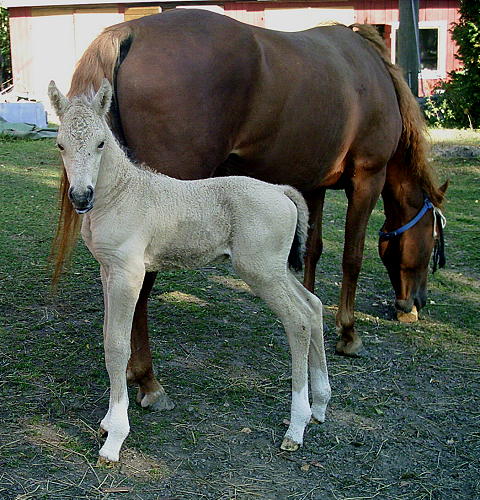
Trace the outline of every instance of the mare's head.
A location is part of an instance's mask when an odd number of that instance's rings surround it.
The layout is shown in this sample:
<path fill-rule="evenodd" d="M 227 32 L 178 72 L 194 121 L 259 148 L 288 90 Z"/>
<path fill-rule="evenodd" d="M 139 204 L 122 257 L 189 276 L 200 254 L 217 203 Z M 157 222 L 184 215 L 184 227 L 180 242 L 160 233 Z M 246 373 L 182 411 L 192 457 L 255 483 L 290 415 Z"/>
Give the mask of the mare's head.
<path fill-rule="evenodd" d="M 112 89 L 110 83 L 105 79 L 92 101 L 85 96 L 68 99 L 60 92 L 53 81 L 49 85 L 48 93 L 51 102 L 61 122 L 58 132 L 57 145 L 61 153 L 69 185 L 68 196 L 77 213 L 81 214 L 93 209 L 94 193 L 103 152 L 108 136 L 108 126 L 105 119 L 110 107 L 112 96 Z"/>
<path fill-rule="evenodd" d="M 387 270 L 396 295 L 395 305 L 397 310 L 397 318 L 403 321 L 414 321 L 416 317 L 416 312 L 426 305 L 427 297 L 427 280 L 430 262 L 433 255 L 433 273 L 439 267 L 444 267 L 445 263 L 443 228 L 445 220 L 439 209 L 427 197 L 422 207 L 414 218 L 407 221 L 402 217 L 401 212 L 393 211 L 387 215 L 387 219 L 380 232 L 379 247 L 379 254 Z M 448 186 L 448 182 L 438 189 L 435 200 L 437 205 L 441 201 Z"/>

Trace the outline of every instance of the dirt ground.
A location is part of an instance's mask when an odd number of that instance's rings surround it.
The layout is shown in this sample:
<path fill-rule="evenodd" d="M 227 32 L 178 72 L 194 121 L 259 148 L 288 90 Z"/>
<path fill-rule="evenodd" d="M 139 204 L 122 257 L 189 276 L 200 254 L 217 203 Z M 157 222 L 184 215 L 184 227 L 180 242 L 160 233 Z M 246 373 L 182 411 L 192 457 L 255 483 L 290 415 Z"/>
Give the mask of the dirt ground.
<path fill-rule="evenodd" d="M 39 237 L 38 224 L 32 221 L 16 226 L 13 214 L 3 226 L 6 249 L 16 241 L 15 252 L 0 254 L 0 315 L 2 319 L 0 353 L 0 499 L 139 499 L 144 500 L 219 499 L 473 499 L 480 498 L 480 371 L 477 332 L 480 292 L 478 216 L 478 183 L 480 167 L 475 160 L 458 161 L 454 172 L 450 159 L 439 161 L 438 168 L 453 178 L 447 238 L 448 267 L 430 279 L 428 304 L 418 323 L 403 326 L 392 320 L 392 289 L 376 252 L 376 232 L 383 221 L 381 204 L 372 216 L 357 304 L 357 327 L 367 348 L 361 358 L 336 357 L 334 319 L 339 288 L 344 204 L 343 193 L 328 194 L 325 221 L 325 250 L 318 276 L 317 292 L 325 306 L 325 335 L 332 393 L 325 424 L 308 426 L 303 448 L 292 454 L 279 450 L 289 413 L 290 377 L 288 345 L 278 320 L 235 277 L 228 266 L 168 273 L 158 278 L 151 300 L 150 319 L 155 366 L 176 407 L 168 412 L 145 411 L 135 405 L 131 388 L 131 434 L 126 440 L 120 469 L 97 468 L 96 459 L 101 440 L 97 435 L 97 426 L 108 406 L 108 381 L 103 365 L 101 330 L 103 309 L 97 267 L 82 247 L 56 298 L 48 295 L 48 275 L 44 269 L 44 257 L 49 241 L 48 230 Z M 23 217 L 26 222 L 44 205 L 37 203 Z"/>
<path fill-rule="evenodd" d="M 451 145 L 437 144 L 432 149 L 432 156 L 438 158 L 461 158 L 465 159 L 470 158 L 480 158 L 480 146 L 458 145 L 453 146 Z"/>

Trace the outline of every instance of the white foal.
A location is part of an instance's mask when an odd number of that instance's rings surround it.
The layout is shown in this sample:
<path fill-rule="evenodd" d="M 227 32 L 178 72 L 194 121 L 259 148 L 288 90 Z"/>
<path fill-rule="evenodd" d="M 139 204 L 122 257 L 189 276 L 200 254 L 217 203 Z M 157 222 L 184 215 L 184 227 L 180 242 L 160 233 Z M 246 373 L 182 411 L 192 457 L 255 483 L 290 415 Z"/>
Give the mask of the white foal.
<path fill-rule="evenodd" d="M 115 462 L 119 460 L 120 449 L 129 432 L 126 368 L 130 353 L 130 334 L 133 315 L 145 272 L 169 268 L 200 267 L 220 257 L 229 256 L 236 271 L 281 319 L 289 339 L 292 361 L 292 395 L 290 424 L 281 446 L 283 450 L 295 451 L 302 443 L 305 428 L 311 417 L 323 423 L 330 392 L 323 340 L 322 305 L 319 299 L 304 288 L 289 270 L 289 264 L 301 268 L 307 230 L 308 211 L 303 197 L 291 187 L 271 185 L 248 177 L 225 177 L 194 181 L 182 181 L 152 172 L 131 162 L 116 141 L 105 120 L 113 93 L 106 79 L 94 98 L 77 97 L 69 101 L 51 81 L 49 89 L 50 99 L 61 121 L 57 139 L 70 185 L 69 196 L 78 213 L 83 213 L 82 236 L 90 251 L 100 264 L 105 302 L 104 341 L 106 366 L 110 380 L 109 409 L 100 427 L 109 433 L 100 453 L 100 460 Z M 311 370 L 312 408 L 308 396 L 308 366 Z"/>

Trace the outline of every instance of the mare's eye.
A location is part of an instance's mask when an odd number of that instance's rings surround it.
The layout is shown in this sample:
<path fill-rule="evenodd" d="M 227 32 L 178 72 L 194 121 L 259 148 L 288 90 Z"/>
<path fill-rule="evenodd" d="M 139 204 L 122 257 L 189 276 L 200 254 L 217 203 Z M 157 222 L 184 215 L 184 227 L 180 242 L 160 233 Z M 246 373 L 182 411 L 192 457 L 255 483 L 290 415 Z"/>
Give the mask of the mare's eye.
<path fill-rule="evenodd" d="M 98 146 L 98 149 L 103 149 L 105 144 L 103 140 Z"/>
<path fill-rule="evenodd" d="M 57 146 L 60 151 L 64 151 L 64 148 L 61 144 L 57 144 Z"/>

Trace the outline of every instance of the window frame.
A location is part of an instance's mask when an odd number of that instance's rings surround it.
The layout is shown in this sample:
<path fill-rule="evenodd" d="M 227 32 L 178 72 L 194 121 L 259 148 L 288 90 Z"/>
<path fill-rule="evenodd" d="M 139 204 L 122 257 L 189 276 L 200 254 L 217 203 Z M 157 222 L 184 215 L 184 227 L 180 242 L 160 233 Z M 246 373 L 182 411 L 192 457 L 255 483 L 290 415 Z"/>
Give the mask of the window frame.
<path fill-rule="evenodd" d="M 438 31 L 437 70 L 427 69 L 422 69 L 419 73 L 419 78 L 426 79 L 443 79 L 447 77 L 446 63 L 447 53 L 447 21 L 438 20 L 436 21 L 419 21 L 419 30 L 424 29 L 437 29 Z M 394 63 L 396 59 L 396 40 L 399 26 L 399 22 L 392 22 L 391 39 L 391 59 Z"/>

